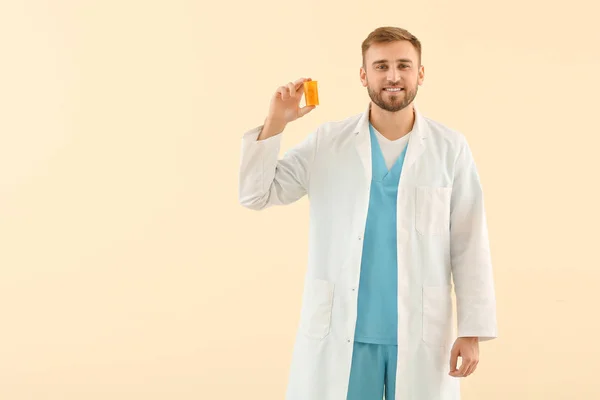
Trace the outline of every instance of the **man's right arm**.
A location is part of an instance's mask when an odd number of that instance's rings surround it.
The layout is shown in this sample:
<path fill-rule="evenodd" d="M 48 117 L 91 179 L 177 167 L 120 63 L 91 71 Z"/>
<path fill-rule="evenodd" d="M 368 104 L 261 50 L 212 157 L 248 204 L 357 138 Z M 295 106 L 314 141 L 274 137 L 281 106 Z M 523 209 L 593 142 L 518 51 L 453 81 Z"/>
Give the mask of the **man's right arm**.
<path fill-rule="evenodd" d="M 301 142 L 286 153 L 282 159 L 278 159 L 282 135 L 287 124 L 304 116 L 314 109 L 315 105 L 300 107 L 300 101 L 304 92 L 303 85 L 311 78 L 301 78 L 293 82 L 281 86 L 273 93 L 270 104 L 269 111 L 263 125 L 250 130 L 243 135 L 239 176 L 239 201 L 241 205 L 250 209 L 259 210 L 275 205 L 285 205 L 296 201 L 308 193 L 308 185 L 311 167 L 315 157 L 316 147 L 316 132 L 312 133 Z"/>
<path fill-rule="evenodd" d="M 265 120 L 265 124 L 246 132 L 243 136 L 242 140 L 241 159 L 239 173 L 239 201 L 242 206 L 255 210 L 260 210 L 275 205 L 285 205 L 295 202 L 307 194 L 311 168 L 315 156 L 317 144 L 317 131 L 313 132 L 297 145 L 286 152 L 280 160 L 279 155 L 283 129 L 274 126 Z"/>

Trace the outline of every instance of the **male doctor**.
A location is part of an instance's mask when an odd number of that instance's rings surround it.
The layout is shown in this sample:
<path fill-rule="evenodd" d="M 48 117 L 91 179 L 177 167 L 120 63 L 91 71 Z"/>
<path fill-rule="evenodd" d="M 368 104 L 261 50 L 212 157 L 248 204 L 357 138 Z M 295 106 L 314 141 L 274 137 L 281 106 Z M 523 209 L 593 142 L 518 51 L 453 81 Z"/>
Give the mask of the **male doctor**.
<path fill-rule="evenodd" d="M 413 103 L 424 76 L 419 39 L 404 29 L 380 26 L 363 41 L 360 79 L 371 100 L 364 112 L 339 121 L 322 123 L 300 143 L 279 157 L 282 132 L 289 123 L 308 114 L 315 106 L 300 107 L 305 77 L 276 89 L 264 124 L 247 131 L 242 138 L 239 190 L 239 202 L 252 210 L 293 203 L 305 195 L 309 197 L 310 217 L 309 255 L 299 325 L 296 334 L 286 400 L 432 400 L 459 400 L 459 378 L 471 375 L 479 363 L 479 342 L 497 338 L 495 295 L 482 187 L 469 145 L 462 134 L 422 115 Z M 452 290 L 456 298 L 457 333 L 453 321 Z"/>

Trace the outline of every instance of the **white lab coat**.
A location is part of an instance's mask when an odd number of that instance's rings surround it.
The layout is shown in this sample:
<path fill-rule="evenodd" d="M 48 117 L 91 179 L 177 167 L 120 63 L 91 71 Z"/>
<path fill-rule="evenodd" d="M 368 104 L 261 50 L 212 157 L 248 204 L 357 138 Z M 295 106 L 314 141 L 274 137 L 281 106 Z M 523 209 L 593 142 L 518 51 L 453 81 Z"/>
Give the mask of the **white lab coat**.
<path fill-rule="evenodd" d="M 482 342 L 497 337 L 495 293 L 482 188 L 470 148 L 463 134 L 423 116 L 415 105 L 415 115 L 422 129 L 412 133 L 400 178 L 397 201 L 398 295 L 398 351 L 396 389 L 396 400 L 456 400 L 460 399 L 459 378 L 448 376 L 451 347 L 457 336 L 478 336 Z M 279 157 L 282 134 L 260 141 L 256 140 L 262 125 L 243 134 L 239 175 L 239 200 L 242 206 L 255 210 L 292 203 L 307 194 L 310 211 L 308 262 L 301 310 L 290 369 L 286 400 L 346 400 L 353 349 L 353 338 L 356 319 L 363 235 L 367 216 L 371 175 L 371 151 L 368 125 L 369 106 L 364 112 L 340 121 L 323 123 L 298 144 Z M 456 328 L 453 322 L 452 289 L 456 299 Z"/>

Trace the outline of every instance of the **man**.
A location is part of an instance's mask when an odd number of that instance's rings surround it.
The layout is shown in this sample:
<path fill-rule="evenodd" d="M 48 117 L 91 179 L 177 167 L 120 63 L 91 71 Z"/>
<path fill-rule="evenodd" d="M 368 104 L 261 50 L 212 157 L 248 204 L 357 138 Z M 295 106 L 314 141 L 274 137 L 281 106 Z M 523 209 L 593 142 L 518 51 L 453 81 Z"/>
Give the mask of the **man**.
<path fill-rule="evenodd" d="M 459 378 L 471 375 L 479 362 L 479 342 L 497 337 L 495 295 L 482 190 L 472 154 L 464 136 L 422 115 L 413 103 L 424 76 L 419 39 L 403 29 L 383 26 L 370 33 L 362 45 L 363 61 L 359 76 L 371 99 L 365 112 L 340 121 L 324 123 L 278 160 L 282 132 L 289 123 L 308 114 L 315 106 L 300 107 L 305 77 L 278 88 L 273 96 L 265 123 L 243 134 L 238 198 L 243 206 L 256 210 L 293 203 L 307 194 L 310 200 L 310 226 L 309 253 L 300 320 L 294 348 L 286 400 L 381 400 L 385 394 L 386 400 L 459 400 Z M 452 318 L 452 280 L 456 296 L 458 333 L 455 340 Z"/>

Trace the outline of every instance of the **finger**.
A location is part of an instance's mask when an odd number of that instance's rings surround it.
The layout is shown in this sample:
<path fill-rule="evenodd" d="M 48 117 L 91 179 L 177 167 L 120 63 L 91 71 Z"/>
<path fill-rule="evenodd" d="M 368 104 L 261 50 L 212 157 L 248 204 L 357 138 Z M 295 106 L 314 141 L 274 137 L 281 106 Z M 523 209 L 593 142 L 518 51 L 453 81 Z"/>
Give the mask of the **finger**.
<path fill-rule="evenodd" d="M 469 369 L 471 365 L 471 361 L 467 359 L 468 360 L 463 359 L 460 367 L 458 372 L 459 374 L 459 376 L 465 377 L 466 375 L 467 370 Z"/>
<path fill-rule="evenodd" d="M 306 106 L 300 109 L 299 112 L 299 116 L 301 117 L 307 114 L 311 111 L 317 107 L 313 105 L 314 106 Z"/>
<path fill-rule="evenodd" d="M 311 78 L 298 78 L 294 83 L 295 87 L 297 88 L 302 87 L 304 82 L 312 80 Z"/>
<path fill-rule="evenodd" d="M 279 88 L 278 91 L 281 95 L 282 100 L 287 100 L 289 97 L 289 92 L 287 87 L 285 86 L 283 86 Z"/>
<path fill-rule="evenodd" d="M 466 366 L 466 364 L 465 360 L 461 357 L 461 362 L 460 366 L 457 365 L 459 361 L 455 361 L 453 368 L 451 368 L 450 375 L 456 377 L 462 377 Z"/>
<path fill-rule="evenodd" d="M 475 370 L 477 366 L 478 362 L 479 361 L 473 361 L 470 366 L 466 373 L 466 376 L 468 376 L 472 374 Z"/>
<path fill-rule="evenodd" d="M 296 93 L 299 97 L 300 96 L 304 93 L 304 82 L 310 81 L 313 79 L 309 78 L 301 78 L 294 82 L 294 84 L 296 89 Z"/>
<path fill-rule="evenodd" d="M 458 356 L 458 351 L 454 350 L 453 349 L 451 353 L 450 364 L 450 372 L 452 372 L 456 371 Z"/>
<path fill-rule="evenodd" d="M 294 83 L 290 82 L 287 84 L 287 88 L 289 92 L 291 98 L 296 96 L 296 87 Z"/>
<path fill-rule="evenodd" d="M 461 371 L 460 370 L 460 366 L 457 367 L 456 364 L 453 369 L 452 368 L 449 374 L 450 375 L 454 377 L 461 377 L 462 375 Z"/>

